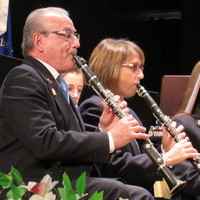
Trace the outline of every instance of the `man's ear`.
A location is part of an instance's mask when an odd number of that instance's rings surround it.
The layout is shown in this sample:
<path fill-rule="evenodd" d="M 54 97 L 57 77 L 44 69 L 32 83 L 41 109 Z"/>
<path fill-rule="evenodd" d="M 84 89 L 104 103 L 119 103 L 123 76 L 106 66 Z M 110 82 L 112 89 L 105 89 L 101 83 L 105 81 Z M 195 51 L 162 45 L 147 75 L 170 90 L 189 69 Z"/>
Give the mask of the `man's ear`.
<path fill-rule="evenodd" d="M 39 33 L 35 33 L 33 36 L 33 40 L 34 48 L 38 50 L 36 51 L 42 52 L 43 50 L 43 38 L 44 36 L 43 35 Z"/>

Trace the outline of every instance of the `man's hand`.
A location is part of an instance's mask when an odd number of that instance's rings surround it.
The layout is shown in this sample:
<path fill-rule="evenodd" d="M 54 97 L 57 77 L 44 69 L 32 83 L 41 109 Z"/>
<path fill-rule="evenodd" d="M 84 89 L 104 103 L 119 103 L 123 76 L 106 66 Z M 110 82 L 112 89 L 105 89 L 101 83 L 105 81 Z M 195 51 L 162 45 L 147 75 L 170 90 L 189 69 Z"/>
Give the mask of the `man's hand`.
<path fill-rule="evenodd" d="M 118 149 L 126 145 L 132 141 L 134 139 L 148 139 L 149 137 L 145 132 L 146 130 L 147 129 L 139 125 L 138 121 L 132 117 L 132 115 L 127 114 L 129 109 L 127 107 L 127 103 L 124 101 L 120 102 L 119 97 L 120 96 L 115 96 L 116 100 L 119 104 L 121 109 L 123 109 L 124 113 L 126 113 L 124 117 L 121 119 L 119 119 L 109 106 L 105 103 L 103 101 L 104 110 L 100 118 L 100 126 L 101 130 L 108 132 L 110 132 L 112 135 L 115 147 L 115 149 Z"/>
<path fill-rule="evenodd" d="M 114 124 L 113 128 L 108 132 L 111 132 L 115 146 L 116 149 L 118 149 L 126 145 L 132 141 L 134 139 L 147 139 L 150 137 L 145 133 L 146 129 L 145 127 L 140 126 L 136 119 L 135 119 L 130 115 L 118 120 L 115 121 Z"/>
<path fill-rule="evenodd" d="M 113 124 L 114 126 L 114 121 L 119 120 L 117 116 L 112 110 L 109 106 L 109 105 L 106 104 L 106 102 L 102 101 L 102 104 L 104 108 L 103 112 L 100 118 L 100 122 L 99 127 L 100 125 L 101 130 L 106 131 L 110 131 L 108 130 L 112 129 Z M 120 96 L 116 95 L 114 96 L 116 103 L 118 103 L 122 111 L 126 115 L 128 114 L 129 110 L 127 107 L 127 102 L 123 101 L 120 100 Z"/>

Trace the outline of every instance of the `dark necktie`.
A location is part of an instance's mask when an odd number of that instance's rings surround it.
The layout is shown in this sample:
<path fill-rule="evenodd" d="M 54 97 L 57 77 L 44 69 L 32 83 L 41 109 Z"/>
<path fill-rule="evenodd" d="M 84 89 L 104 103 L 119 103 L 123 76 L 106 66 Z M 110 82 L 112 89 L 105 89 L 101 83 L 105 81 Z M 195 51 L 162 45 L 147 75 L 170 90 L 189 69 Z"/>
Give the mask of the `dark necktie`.
<path fill-rule="evenodd" d="M 57 78 L 57 80 L 59 84 L 61 90 L 69 104 L 70 104 L 69 97 L 69 91 L 68 86 L 64 79 L 60 74 Z M 72 107 L 72 110 L 75 118 L 78 123 L 79 123 L 79 122 L 75 113 L 73 109 Z"/>
<path fill-rule="evenodd" d="M 65 81 L 61 75 L 60 74 L 57 78 L 58 83 L 59 82 L 61 90 L 68 102 L 69 104 L 69 92 L 68 87 Z"/>

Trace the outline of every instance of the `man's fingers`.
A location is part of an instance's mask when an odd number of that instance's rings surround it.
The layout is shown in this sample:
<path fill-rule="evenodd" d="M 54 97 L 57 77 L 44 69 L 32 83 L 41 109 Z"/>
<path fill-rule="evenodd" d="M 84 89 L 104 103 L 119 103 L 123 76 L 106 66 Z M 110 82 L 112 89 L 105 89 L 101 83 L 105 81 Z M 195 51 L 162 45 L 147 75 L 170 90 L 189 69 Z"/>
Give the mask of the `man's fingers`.
<path fill-rule="evenodd" d="M 149 135 L 148 135 L 144 133 L 138 132 L 139 133 L 134 133 L 134 138 L 137 139 L 149 139 Z"/>

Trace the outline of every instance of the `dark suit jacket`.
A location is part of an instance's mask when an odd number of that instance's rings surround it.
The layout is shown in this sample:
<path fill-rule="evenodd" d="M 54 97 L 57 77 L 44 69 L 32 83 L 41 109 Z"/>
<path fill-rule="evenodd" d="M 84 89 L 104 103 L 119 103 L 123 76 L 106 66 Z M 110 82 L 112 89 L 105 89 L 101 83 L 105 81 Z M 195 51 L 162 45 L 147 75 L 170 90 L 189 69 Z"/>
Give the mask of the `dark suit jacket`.
<path fill-rule="evenodd" d="M 110 176 L 115 177 L 122 178 L 122 180 L 130 184 L 140 185 L 150 190 L 154 180 L 158 180 L 159 176 L 156 172 L 156 168 L 148 156 L 144 153 L 142 153 L 142 149 L 140 147 L 140 140 L 134 140 L 131 144 L 121 149 L 116 151 L 112 155 L 110 160 L 108 164 L 101 165 L 102 175 L 109 177 Z M 172 168 L 172 172 L 175 174 L 178 179 L 188 181 L 183 190 L 173 197 L 173 200 L 185 200 L 189 198 L 196 200 L 200 198 L 194 195 L 200 195 L 200 175 L 195 171 L 193 167 L 189 161 L 185 161 L 177 165 Z M 81 102 L 79 106 L 80 111 L 83 119 L 86 125 L 86 130 L 94 130 L 97 128 L 100 116 L 103 108 L 101 104 L 101 100 L 98 96 L 90 94 L 90 97 Z M 130 113 L 141 123 L 140 119 L 137 116 L 134 111 L 130 110 Z"/>
<path fill-rule="evenodd" d="M 49 174 L 53 177 L 60 176 L 60 172 L 66 171 L 71 179 L 76 179 L 84 170 L 90 175 L 93 168 L 93 162 L 103 163 L 108 161 L 109 153 L 109 146 L 107 134 L 86 132 L 81 118 L 73 103 L 69 105 L 59 88 L 58 84 L 49 71 L 37 60 L 31 57 L 27 57 L 22 65 L 18 66 L 9 72 L 2 85 L 0 93 L 0 171 L 7 173 L 12 165 L 16 167 L 22 174 L 24 178 L 31 181 L 41 179 L 45 174 Z"/>

